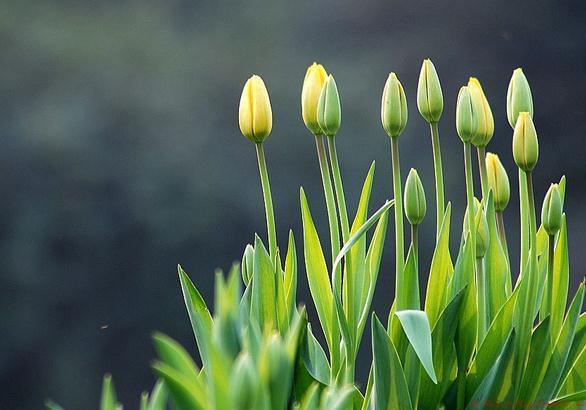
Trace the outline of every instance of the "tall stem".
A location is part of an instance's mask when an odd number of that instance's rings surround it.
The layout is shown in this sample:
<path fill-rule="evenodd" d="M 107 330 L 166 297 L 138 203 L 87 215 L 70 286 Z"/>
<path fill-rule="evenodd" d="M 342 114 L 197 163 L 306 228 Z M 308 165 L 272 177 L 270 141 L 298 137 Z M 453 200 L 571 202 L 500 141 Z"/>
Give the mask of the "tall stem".
<path fill-rule="evenodd" d="M 520 265 L 519 269 L 520 277 L 526 267 L 529 254 L 529 217 L 528 210 L 527 185 L 525 176 L 523 171 L 519 168 L 519 190 L 520 212 L 521 239 L 520 250 Z"/>
<path fill-rule="evenodd" d="M 489 189 L 488 178 L 486 164 L 486 152 L 485 147 L 477 147 L 478 160 L 481 179 L 482 198 L 484 199 L 487 198 Z"/>
<path fill-rule="evenodd" d="M 545 311 L 542 317 L 545 317 L 552 312 L 553 306 L 553 275 L 554 257 L 555 239 L 555 235 L 548 235 L 548 264 L 546 289 L 547 289 L 545 304 L 544 302 Z"/>
<path fill-rule="evenodd" d="M 498 211 L 500 212 L 496 212 L 496 216 L 497 228 L 500 241 L 504 251 L 508 261 L 509 258 L 508 251 L 508 247 L 507 243 L 505 226 L 504 222 L 503 213 L 502 211 Z"/>
<path fill-rule="evenodd" d="M 476 230 L 474 210 L 474 195 L 473 178 L 472 167 L 471 146 L 470 142 L 464 142 L 464 159 L 465 167 L 466 189 L 467 204 L 468 210 L 467 214 L 471 245 L 474 261 L 476 258 L 475 256 L 476 252 Z"/>
<path fill-rule="evenodd" d="M 272 261 L 274 264 L 277 250 L 277 242 L 276 233 L 274 212 L 271 191 L 263 144 L 261 143 L 256 143 L 256 149 L 259 169 L 262 188 L 265 207 L 266 220 L 269 245 L 269 253 Z"/>
<path fill-rule="evenodd" d="M 488 327 L 487 302 L 487 294 L 486 279 L 484 274 L 483 263 L 483 258 L 476 258 L 476 274 L 478 290 L 478 297 L 477 301 L 478 307 L 478 346 L 482 343 Z"/>
<path fill-rule="evenodd" d="M 432 142 L 434 166 L 436 197 L 436 240 L 439 239 L 441 225 L 443 220 L 445 207 L 443 170 L 439 138 L 438 123 L 431 123 L 430 126 Z"/>
<path fill-rule="evenodd" d="M 338 159 L 336 145 L 334 136 L 328 136 L 328 148 L 334 183 L 338 208 L 338 215 L 339 213 L 342 232 L 343 243 L 346 243 L 349 237 L 349 226 L 347 210 L 341 175 Z"/>
<path fill-rule="evenodd" d="M 457 410 L 464 410 L 465 406 L 466 386 L 466 370 L 458 367 L 457 378 Z"/>
<path fill-rule="evenodd" d="M 411 241 L 413 249 L 414 257 L 416 264 L 416 268 L 418 265 L 418 226 L 416 225 L 411 225 Z"/>
<path fill-rule="evenodd" d="M 396 206 L 394 207 L 396 248 L 395 263 L 396 267 L 395 278 L 395 295 L 396 311 L 401 310 L 405 308 L 404 292 L 401 288 L 404 281 L 403 277 L 404 257 L 404 240 L 403 217 L 402 183 L 400 169 L 400 165 L 398 141 L 398 136 L 391 138 L 391 149 L 393 176 L 393 189 L 395 202 Z"/>

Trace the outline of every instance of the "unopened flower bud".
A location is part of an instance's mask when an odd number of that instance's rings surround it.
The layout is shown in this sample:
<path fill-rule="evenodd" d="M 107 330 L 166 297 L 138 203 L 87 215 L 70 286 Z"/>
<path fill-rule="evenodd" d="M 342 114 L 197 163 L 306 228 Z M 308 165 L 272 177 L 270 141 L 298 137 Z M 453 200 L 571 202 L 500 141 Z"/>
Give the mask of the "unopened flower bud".
<path fill-rule="evenodd" d="M 539 151 L 537 133 L 531 116 L 526 112 L 521 112 L 518 116 L 517 122 L 514 129 L 513 140 L 513 155 L 515 162 L 519 168 L 526 172 L 532 171 L 537 163 Z"/>
<path fill-rule="evenodd" d="M 262 143 L 268 136 L 272 129 L 272 113 L 270 101 L 267 89 L 261 77 L 254 75 L 246 81 L 241 97 L 239 108 L 239 124 L 242 134 L 251 141 L 255 143 Z"/>
<path fill-rule="evenodd" d="M 311 66 L 307 69 L 303 84 L 301 99 L 302 109 L 302 118 L 307 128 L 314 134 L 318 135 L 322 132 L 317 119 L 317 113 L 318 101 L 323 87 L 327 78 L 327 74 L 323 66 L 314 62 Z"/>
<path fill-rule="evenodd" d="M 487 153 L 486 158 L 486 165 L 488 177 L 488 182 L 493 194 L 495 209 L 498 212 L 502 212 L 508 204 L 510 197 L 510 185 L 507 173 L 498 156 L 493 153 Z"/>
<path fill-rule="evenodd" d="M 405 93 L 402 85 L 398 79 L 395 73 L 390 73 L 387 80 L 383 91 L 381 109 L 381 119 L 383 127 L 388 135 L 392 138 L 398 137 L 404 129 L 407 123 L 408 113 Z"/>
<path fill-rule="evenodd" d="M 533 114 L 534 110 L 531 90 L 528 82 L 521 68 L 517 68 L 513 72 L 508 88 L 507 95 L 507 115 L 508 121 L 512 128 L 514 129 L 520 112 L 525 112 L 529 113 L 529 116 L 533 118 Z"/>
<path fill-rule="evenodd" d="M 420 224 L 423 220 L 426 214 L 426 201 L 425 194 L 421 180 L 416 170 L 412 168 L 409 173 L 406 181 L 404 197 L 404 207 L 406 216 L 410 224 L 415 226 Z"/>
<path fill-rule="evenodd" d="M 317 115 L 318 124 L 325 135 L 332 136 L 338 132 L 341 122 L 341 110 L 339 96 L 335 80 L 332 75 L 329 75 L 319 97 Z"/>
<path fill-rule="evenodd" d="M 479 81 L 475 78 L 471 77 L 468 82 L 468 86 L 470 93 L 474 112 L 477 118 L 477 128 L 471 140 L 472 144 L 478 147 L 485 147 L 491 139 L 494 133 L 494 120 L 490 106 L 481 86 Z"/>
<path fill-rule="evenodd" d="M 443 111 L 443 95 L 439 79 L 434 65 L 430 59 L 425 59 L 422 65 L 419 78 L 417 94 L 417 105 L 420 113 L 428 123 L 438 123 Z"/>
<path fill-rule="evenodd" d="M 475 114 L 469 87 L 463 85 L 460 89 L 457 100 L 456 113 L 456 126 L 458 134 L 464 143 L 470 142 L 478 126 L 478 121 Z"/>
<path fill-rule="evenodd" d="M 563 207 L 562 200 L 558 184 L 552 184 L 547 192 L 543 203 L 541 217 L 543 226 L 546 232 L 550 235 L 555 235 L 559 230 L 561 228 Z"/>
<path fill-rule="evenodd" d="M 490 240 L 488 223 L 482 205 L 477 198 L 474 198 L 474 218 L 476 230 L 476 258 L 482 258 L 485 254 L 489 244 L 489 240 Z M 464 217 L 464 232 L 468 231 L 468 207 Z"/>

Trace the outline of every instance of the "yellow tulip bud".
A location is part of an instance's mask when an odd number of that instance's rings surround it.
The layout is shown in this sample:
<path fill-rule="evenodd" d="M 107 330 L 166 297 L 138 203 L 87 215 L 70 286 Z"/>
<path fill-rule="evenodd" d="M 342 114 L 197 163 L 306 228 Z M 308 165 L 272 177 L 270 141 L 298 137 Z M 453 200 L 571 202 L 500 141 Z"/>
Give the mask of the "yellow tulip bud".
<path fill-rule="evenodd" d="M 426 201 L 424 189 L 421 181 L 416 170 L 412 168 L 409 173 L 406 181 L 404 197 L 404 204 L 405 214 L 410 224 L 416 226 L 422 222 L 426 214 Z"/>
<path fill-rule="evenodd" d="M 241 97 L 239 108 L 239 124 L 242 134 L 251 141 L 255 143 L 262 143 L 268 136 L 272 129 L 272 113 L 270 101 L 267 89 L 261 77 L 254 75 L 246 81 Z"/>
<path fill-rule="evenodd" d="M 303 84 L 301 99 L 303 120 L 307 128 L 315 135 L 321 134 L 322 131 L 318 123 L 317 116 L 318 101 L 323 87 L 327 78 L 327 74 L 323 66 L 314 62 L 307 70 Z"/>
<path fill-rule="evenodd" d="M 545 197 L 543 204 L 541 217 L 543 226 L 546 232 L 550 235 L 555 235 L 561 227 L 563 209 L 562 211 L 563 204 L 558 184 L 551 184 L 551 185 Z"/>
<path fill-rule="evenodd" d="M 422 65 L 419 78 L 417 94 L 417 104 L 420 113 L 428 123 L 438 123 L 443 111 L 443 95 L 439 79 L 434 65 L 430 59 L 425 59 Z"/>
<path fill-rule="evenodd" d="M 488 223 L 481 202 L 476 198 L 474 198 L 474 212 L 475 218 L 474 218 L 476 230 L 476 258 L 482 258 L 485 254 L 489 244 L 489 240 L 490 240 Z M 468 231 L 468 207 L 465 212 L 464 221 L 464 232 Z"/>
<path fill-rule="evenodd" d="M 395 73 L 390 73 L 387 80 L 383 91 L 381 107 L 381 119 L 383 127 L 388 135 L 392 138 L 398 137 L 403 131 L 406 125 L 408 117 L 408 112 L 405 94 L 403 87 Z"/>
<path fill-rule="evenodd" d="M 463 142 L 466 143 L 471 141 L 473 135 L 475 135 L 478 125 L 478 121 L 475 114 L 469 87 L 465 86 L 462 86 L 458 94 L 456 110 L 456 126 L 458 134 Z"/>
<path fill-rule="evenodd" d="M 495 209 L 498 212 L 502 212 L 508 204 L 510 197 L 510 183 L 505 169 L 497 155 L 493 153 L 487 153 L 486 158 L 486 165 L 488 177 L 488 182 L 493 194 Z"/>
<path fill-rule="evenodd" d="M 521 112 L 518 116 L 517 122 L 514 129 L 513 138 L 513 157 L 518 167 L 524 171 L 529 172 L 533 170 L 537 163 L 539 151 L 537 133 L 533 122 L 528 112 Z"/>
<path fill-rule="evenodd" d="M 330 75 L 322 89 L 318 103 L 317 117 L 319 126 L 325 135 L 332 136 L 338 132 L 341 124 L 341 110 L 339 96 L 335 81 L 332 75 Z"/>
<path fill-rule="evenodd" d="M 472 144 L 478 147 L 485 147 L 491 139 L 494 133 L 494 120 L 490 106 L 481 86 L 479 81 L 475 78 L 471 77 L 468 82 L 468 86 L 470 93 L 474 111 L 477 117 L 478 122 L 476 131 L 471 140 Z"/>
<path fill-rule="evenodd" d="M 514 69 L 514 71 L 509 84 L 507 94 L 507 117 L 510 125 L 514 129 L 520 112 L 528 112 L 530 117 L 533 118 L 533 114 L 534 110 L 531 90 L 528 82 L 521 68 Z"/>

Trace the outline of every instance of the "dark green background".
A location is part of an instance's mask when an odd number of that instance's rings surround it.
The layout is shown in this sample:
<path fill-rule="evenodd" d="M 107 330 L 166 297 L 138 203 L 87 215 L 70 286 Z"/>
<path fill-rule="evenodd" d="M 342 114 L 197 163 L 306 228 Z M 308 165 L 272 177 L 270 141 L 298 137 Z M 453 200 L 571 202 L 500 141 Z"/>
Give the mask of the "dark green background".
<path fill-rule="evenodd" d="M 488 149 L 500 154 L 516 189 L 510 130 L 505 115 L 506 88 L 513 69 L 522 65 L 533 88 L 541 154 L 535 176 L 538 205 L 550 182 L 568 174 L 567 205 L 573 290 L 586 269 L 585 153 L 586 124 L 586 12 L 583 1 L 322 1 L 147 1 L 1 0 L 0 5 L 0 357 L 0 409 L 38 409 L 49 396 L 71 409 L 96 409 L 102 373 L 112 371 L 120 397 L 130 409 L 137 407 L 139 391 L 152 385 L 150 332 L 159 329 L 180 340 L 194 354 L 195 346 L 179 291 L 175 265 L 181 262 L 211 303 L 214 268 L 231 266 L 257 231 L 265 237 L 264 217 L 253 146 L 240 135 L 237 124 L 238 103 L 243 82 L 253 73 L 262 75 L 268 87 L 274 111 L 274 129 L 266 144 L 281 247 L 291 226 L 302 254 L 298 189 L 304 185 L 327 250 L 326 219 L 313 139 L 304 128 L 300 114 L 301 85 L 307 65 L 318 59 L 336 77 L 342 100 L 343 117 L 338 146 L 349 205 L 355 208 L 362 180 L 372 159 L 378 160 L 372 206 L 378 206 L 391 192 L 388 140 L 380 124 L 380 95 L 389 70 L 397 72 L 407 93 L 411 119 L 401 139 L 403 177 L 411 166 L 418 168 L 428 194 L 428 216 L 422 228 L 422 270 L 427 271 L 434 234 L 433 172 L 428 130 L 414 103 L 421 59 L 433 58 L 444 88 L 445 110 L 440 126 L 448 199 L 454 201 L 453 245 L 455 251 L 464 198 L 461 144 L 453 129 L 456 92 L 471 74 L 481 79 L 495 116 L 495 135 Z M 373 308 L 386 318 L 392 294 L 393 241 L 390 233 Z M 512 206 L 506 213 L 512 257 L 516 262 L 518 251 L 517 209 Z M 369 335 L 365 335 L 358 376 L 363 381 L 370 360 Z M 300 296 L 314 316 L 304 272 L 300 273 Z"/>

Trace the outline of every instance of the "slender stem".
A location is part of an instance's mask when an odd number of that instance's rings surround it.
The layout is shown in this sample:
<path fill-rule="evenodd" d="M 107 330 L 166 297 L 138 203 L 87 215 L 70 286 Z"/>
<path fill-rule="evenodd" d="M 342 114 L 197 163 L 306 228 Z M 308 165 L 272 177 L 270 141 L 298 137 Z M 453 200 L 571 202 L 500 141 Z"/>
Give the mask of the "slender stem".
<path fill-rule="evenodd" d="M 485 147 L 477 147 L 477 151 L 479 167 L 481 179 L 482 199 L 487 198 L 489 189 L 488 178 L 486 164 L 486 152 Z"/>
<path fill-rule="evenodd" d="M 466 369 L 460 368 L 459 365 L 457 375 L 457 410 L 463 410 L 465 407 L 466 385 Z"/>
<path fill-rule="evenodd" d="M 444 185 L 442 161 L 440 147 L 438 123 L 431 123 L 430 126 L 432 142 L 434 164 L 436 199 L 436 240 L 439 239 L 440 231 L 444 215 L 445 204 L 444 193 Z"/>
<path fill-rule="evenodd" d="M 527 193 L 529 208 L 529 219 L 530 217 L 529 225 L 530 233 L 530 252 L 531 262 L 534 269 L 537 265 L 537 253 L 536 230 L 536 216 L 534 196 L 532 177 L 531 172 L 525 172 L 526 179 Z"/>
<path fill-rule="evenodd" d="M 484 274 L 483 263 L 483 258 L 476 258 L 476 277 L 478 289 L 478 296 L 477 300 L 478 312 L 478 346 L 482 343 L 488 327 L 487 302 L 487 294 L 486 279 Z"/>
<path fill-rule="evenodd" d="M 391 149 L 393 176 L 393 188 L 395 203 L 398 205 L 394 207 L 395 223 L 396 252 L 395 259 L 396 270 L 395 283 L 395 296 L 396 310 L 401 310 L 405 307 L 404 294 L 402 287 L 404 283 L 403 273 L 404 261 L 404 240 L 403 217 L 402 183 L 400 169 L 400 165 L 398 141 L 398 136 L 391 139 Z"/>
<path fill-rule="evenodd" d="M 546 310 L 542 316 L 545 317 L 553 312 L 553 275 L 554 257 L 555 239 L 555 235 L 548 235 L 548 264 L 547 279 L 546 290 L 547 288 L 546 299 L 544 305 Z"/>
<path fill-rule="evenodd" d="M 347 210 L 345 198 L 339 164 L 335 140 L 335 136 L 328 136 L 328 146 L 330 161 L 331 165 L 338 208 L 338 213 L 340 217 L 340 221 L 342 232 L 343 243 L 346 243 L 349 237 L 349 226 Z"/>
<path fill-rule="evenodd" d="M 476 230 L 474 210 L 474 195 L 473 178 L 472 169 L 471 146 L 470 142 L 464 142 L 464 159 L 465 167 L 466 189 L 468 212 L 467 214 L 471 245 L 473 255 L 473 259 L 475 259 L 476 247 Z"/>
<path fill-rule="evenodd" d="M 519 190 L 520 212 L 521 239 L 520 250 L 520 266 L 519 271 L 521 276 L 526 267 L 527 261 L 529 254 L 529 224 L 528 205 L 526 181 L 524 173 L 520 168 L 519 170 Z"/>
<path fill-rule="evenodd" d="M 496 215 L 497 229 L 502 246 L 508 261 L 509 257 L 508 252 L 508 247 L 507 243 L 505 225 L 504 223 L 503 212 L 501 211 L 497 212 L 496 211 Z"/>
<path fill-rule="evenodd" d="M 417 268 L 418 264 L 418 225 L 411 225 L 411 241 L 413 248 L 414 255 Z"/>
<path fill-rule="evenodd" d="M 261 143 L 256 143 L 256 149 L 259 169 L 265 207 L 266 220 L 269 245 L 269 253 L 274 264 L 277 250 L 277 242 L 276 233 L 274 212 L 271 191 L 263 144 Z"/>

